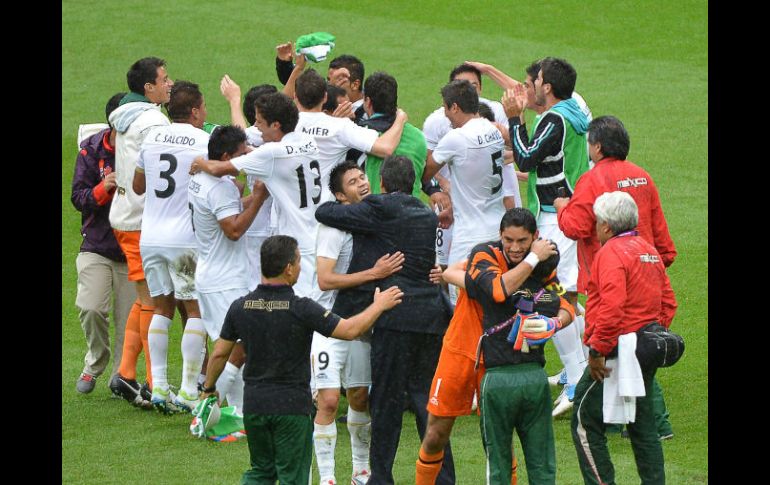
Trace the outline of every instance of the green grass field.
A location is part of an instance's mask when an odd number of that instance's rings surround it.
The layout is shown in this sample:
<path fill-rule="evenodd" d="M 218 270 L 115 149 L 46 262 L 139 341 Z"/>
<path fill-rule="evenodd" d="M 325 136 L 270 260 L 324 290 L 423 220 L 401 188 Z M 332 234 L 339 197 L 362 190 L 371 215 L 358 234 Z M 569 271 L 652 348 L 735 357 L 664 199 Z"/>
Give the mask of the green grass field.
<path fill-rule="evenodd" d="M 317 2 L 303 1 L 155 2 L 131 0 L 118 3 L 66 0 L 62 8 L 62 484 L 192 483 L 236 484 L 249 462 L 246 442 L 224 444 L 196 440 L 188 433 L 189 416 L 164 416 L 131 408 L 126 402 L 111 398 L 104 376 L 93 393 L 85 396 L 76 393 L 74 383 L 82 367 L 85 343 L 77 316 L 75 258 L 80 244 L 79 215 L 69 201 L 78 124 L 104 121 L 104 104 L 113 93 L 126 90 L 125 72 L 136 59 L 152 55 L 167 59 L 170 77 L 199 83 L 206 96 L 210 122 L 228 123 L 228 107 L 219 93 L 219 81 L 226 72 L 245 90 L 258 83 L 277 83 L 274 71 L 274 45 L 320 29 L 337 35 L 337 45 L 330 57 L 349 52 L 364 60 L 367 74 L 384 69 L 399 81 L 399 104 L 417 127 L 441 102 L 439 93 L 452 67 L 468 59 L 493 64 L 519 80 L 530 61 L 549 55 L 568 59 L 578 71 L 577 90 L 585 97 L 595 116 L 612 113 L 624 122 L 632 138 L 629 158 L 647 169 L 656 181 L 679 256 L 669 272 L 680 306 L 672 327 L 686 338 L 687 352 L 678 365 L 659 372 L 676 438 L 663 444 L 669 484 L 708 483 L 708 355 L 707 276 L 708 272 L 707 173 L 708 102 L 707 1 L 567 2 L 538 3 L 478 1 Z M 458 484 L 483 484 L 485 465 L 477 416 L 459 419 L 452 437 Z M 559 484 L 582 484 L 567 419 L 554 421 Z M 397 484 L 412 483 L 419 444 L 411 415 L 405 413 L 402 439 L 394 471 Z M 613 434 L 608 438 L 618 483 L 638 483 L 630 443 Z M 347 431 L 340 425 L 337 449 L 337 477 L 341 484 L 350 471 Z M 174 382 L 180 372 L 180 325 L 173 325 L 169 375 Z M 484 78 L 483 96 L 499 100 L 502 90 Z M 552 374 L 561 367 L 554 349 L 549 345 L 547 370 Z M 329 60 L 316 66 L 324 75 Z M 521 466 L 520 484 L 527 474 Z"/>

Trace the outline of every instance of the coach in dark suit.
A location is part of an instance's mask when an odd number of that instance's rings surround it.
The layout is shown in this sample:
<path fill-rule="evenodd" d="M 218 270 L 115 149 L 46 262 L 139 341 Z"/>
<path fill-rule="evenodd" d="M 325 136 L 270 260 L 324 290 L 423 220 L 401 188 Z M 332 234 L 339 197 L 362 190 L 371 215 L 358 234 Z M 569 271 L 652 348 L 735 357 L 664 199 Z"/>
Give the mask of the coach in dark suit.
<path fill-rule="evenodd" d="M 343 317 L 357 313 L 370 304 L 375 286 L 386 288 L 396 284 L 404 293 L 402 304 L 381 316 L 375 323 L 371 344 L 372 384 L 370 396 L 371 432 L 370 463 L 372 468 L 371 485 L 394 484 L 392 469 L 400 437 L 405 394 L 411 401 L 412 408 L 416 410 L 416 424 L 421 440 L 426 428 L 428 395 L 442 345 L 442 339 L 449 322 L 449 315 L 441 297 L 439 286 L 432 284 L 428 276 L 435 263 L 435 234 L 438 218 L 429 207 L 411 195 L 415 174 L 411 160 L 403 156 L 392 156 L 384 160 L 381 172 L 382 194 L 369 195 L 357 204 L 344 205 L 328 201 L 317 208 L 316 217 L 321 223 L 353 233 L 353 251 L 348 273 L 355 273 L 372 267 L 382 255 L 401 251 L 405 257 L 403 268 L 387 278 L 352 288 L 340 290 L 332 311 Z M 455 478 L 451 448 L 447 443 L 442 470 L 436 484 L 454 484 Z"/>

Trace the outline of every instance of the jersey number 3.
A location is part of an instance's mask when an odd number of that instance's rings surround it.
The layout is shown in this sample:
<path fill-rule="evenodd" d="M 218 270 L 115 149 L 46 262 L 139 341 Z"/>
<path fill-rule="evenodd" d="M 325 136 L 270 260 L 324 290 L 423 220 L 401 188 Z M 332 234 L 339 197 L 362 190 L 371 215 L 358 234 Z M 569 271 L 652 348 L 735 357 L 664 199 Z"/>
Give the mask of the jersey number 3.
<path fill-rule="evenodd" d="M 168 184 L 166 189 L 162 191 L 155 189 L 155 195 L 161 199 L 170 197 L 174 192 L 176 183 L 171 175 L 174 173 L 178 165 L 176 157 L 170 154 L 161 154 L 159 158 L 162 161 L 169 161 L 169 169 L 159 172 L 159 177 L 166 180 Z"/>

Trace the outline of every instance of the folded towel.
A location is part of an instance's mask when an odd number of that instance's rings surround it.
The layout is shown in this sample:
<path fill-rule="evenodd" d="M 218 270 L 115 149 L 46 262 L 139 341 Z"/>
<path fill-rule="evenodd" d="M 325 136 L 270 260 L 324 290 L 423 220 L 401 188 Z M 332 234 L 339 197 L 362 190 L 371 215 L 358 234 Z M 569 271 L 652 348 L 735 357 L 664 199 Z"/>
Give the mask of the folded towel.
<path fill-rule="evenodd" d="M 605 366 L 611 369 L 610 376 L 604 379 L 603 396 L 603 419 L 605 423 L 624 424 L 635 422 L 636 406 L 636 396 L 645 396 L 645 390 L 640 366 L 635 354 L 636 346 L 636 333 L 630 333 L 619 336 L 618 347 L 618 358 L 606 359 Z"/>

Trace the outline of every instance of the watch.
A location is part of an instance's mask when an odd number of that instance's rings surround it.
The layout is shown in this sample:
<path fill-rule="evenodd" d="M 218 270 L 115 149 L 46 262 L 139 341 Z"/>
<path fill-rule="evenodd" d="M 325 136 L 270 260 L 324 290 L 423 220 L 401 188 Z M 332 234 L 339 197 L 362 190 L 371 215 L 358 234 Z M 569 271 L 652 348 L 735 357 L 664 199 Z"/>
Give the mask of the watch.
<path fill-rule="evenodd" d="M 209 387 L 205 387 L 204 383 L 199 383 L 198 386 L 198 391 L 204 393 L 212 393 L 216 391 L 216 385 L 214 384 L 213 386 Z"/>
<path fill-rule="evenodd" d="M 589 348 L 589 355 L 594 358 L 604 357 L 604 355 L 592 348 Z"/>

